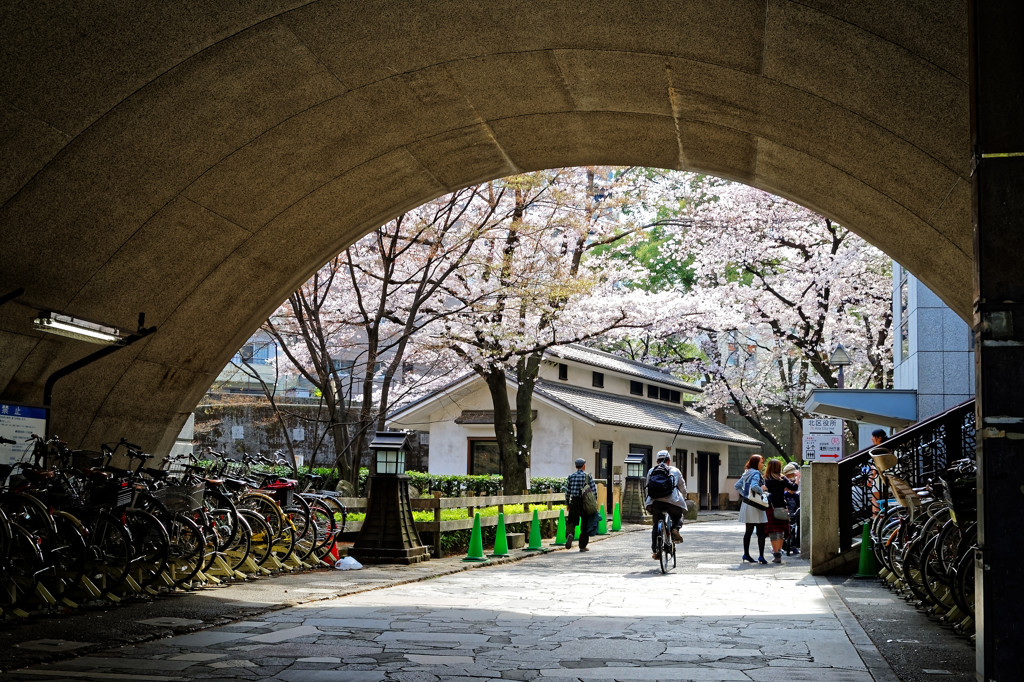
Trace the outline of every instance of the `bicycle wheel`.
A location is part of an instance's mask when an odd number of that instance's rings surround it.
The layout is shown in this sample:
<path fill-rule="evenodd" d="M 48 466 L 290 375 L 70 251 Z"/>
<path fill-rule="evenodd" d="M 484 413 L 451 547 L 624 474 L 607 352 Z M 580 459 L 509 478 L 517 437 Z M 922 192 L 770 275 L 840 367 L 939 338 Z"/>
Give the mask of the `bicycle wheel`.
<path fill-rule="evenodd" d="M 293 495 L 291 502 L 284 510 L 285 514 L 292 522 L 295 528 L 296 541 L 304 539 L 307 533 L 311 516 L 311 510 L 308 502 L 299 495 Z"/>
<path fill-rule="evenodd" d="M 116 597 L 130 570 L 134 552 L 132 539 L 129 529 L 119 519 L 108 512 L 100 512 L 86 523 L 88 548 L 86 566 L 86 576 L 105 597 Z"/>
<path fill-rule="evenodd" d="M 182 514 L 175 514 L 168 524 L 169 548 L 168 574 L 176 587 L 183 588 L 189 585 L 203 566 L 205 557 L 205 549 L 207 545 L 207 538 L 196 523 Z"/>
<path fill-rule="evenodd" d="M 959 607 L 973 618 L 975 614 L 975 553 L 976 547 L 972 547 L 962 555 L 957 563 L 953 584 L 954 600 Z"/>
<path fill-rule="evenodd" d="M 239 514 L 235 514 L 235 525 L 236 531 L 233 540 L 223 552 L 224 559 L 230 568 L 234 571 L 240 571 L 246 561 L 252 554 L 252 549 L 251 530 L 249 525 L 243 517 Z"/>
<path fill-rule="evenodd" d="M 317 543 L 317 537 L 319 530 L 314 519 L 310 518 L 306 524 L 305 531 L 301 537 L 297 538 L 294 542 L 293 556 L 300 562 L 305 563 L 313 553 Z"/>
<path fill-rule="evenodd" d="M 0 613 L 7 614 L 27 606 L 35 600 L 36 596 L 37 577 L 46 565 L 41 551 L 30 533 L 15 523 L 10 523 L 6 552 L 0 559 Z"/>
<path fill-rule="evenodd" d="M 283 563 L 289 559 L 293 555 L 295 548 L 295 531 L 294 527 L 290 522 L 286 520 L 287 525 L 275 534 L 272 545 L 272 552 L 277 561 Z"/>
<path fill-rule="evenodd" d="M 253 510 L 241 509 L 239 518 L 241 522 L 246 524 L 250 531 L 251 557 L 258 566 L 263 566 L 272 554 L 274 532 L 262 516 Z"/>
<path fill-rule="evenodd" d="M 280 533 L 286 524 L 286 516 L 276 500 L 269 496 L 258 492 L 245 492 L 236 501 L 236 508 L 240 510 L 243 508 L 255 511 L 261 515 L 275 534 Z"/>
<path fill-rule="evenodd" d="M 953 606 L 953 600 L 951 591 L 950 578 L 940 557 L 940 547 L 944 535 L 940 534 L 931 538 L 927 543 L 922 553 L 920 568 L 924 587 L 931 600 L 935 603 L 948 608 Z"/>
<path fill-rule="evenodd" d="M 660 567 L 663 574 L 667 573 L 669 568 L 669 559 L 673 557 L 673 567 L 674 565 L 674 550 L 668 524 L 664 519 L 659 523 L 659 543 L 660 545 L 659 558 Z"/>
<path fill-rule="evenodd" d="M 43 550 L 47 565 L 46 569 L 39 575 L 39 581 L 54 598 L 59 600 L 72 589 L 78 587 L 85 573 L 88 547 L 84 528 L 79 520 L 66 512 L 58 510 L 53 512 L 57 533 Z"/>
<path fill-rule="evenodd" d="M 124 511 L 124 518 L 132 537 L 134 553 L 129 574 L 138 586 L 144 589 L 154 584 L 168 566 L 169 544 L 168 532 L 158 518 L 149 512 L 139 509 L 129 508 Z"/>
<path fill-rule="evenodd" d="M 873 550 L 875 553 L 878 565 L 882 566 L 891 572 L 893 570 L 889 560 L 889 554 L 888 549 L 890 538 L 893 537 L 894 532 L 898 531 L 902 522 L 902 515 L 894 514 L 886 519 L 883 525 L 879 526 L 878 530 L 873 532 L 875 538 Z"/>
<path fill-rule="evenodd" d="M 914 595 L 922 602 L 931 604 L 931 598 L 924 586 L 924 581 L 921 567 L 924 538 L 919 536 L 905 546 L 902 558 L 903 578 Z"/>
<path fill-rule="evenodd" d="M 337 533 L 337 528 L 333 513 L 320 499 L 311 499 L 310 504 L 311 518 L 316 527 L 316 538 L 312 552 L 312 557 L 320 563 L 331 551 L 335 544 Z"/>
<path fill-rule="evenodd" d="M 204 507 L 211 522 L 217 525 L 217 534 L 222 544 L 219 551 L 225 551 L 235 540 L 235 536 L 238 531 L 238 513 L 234 500 L 219 489 L 208 484 L 204 492 Z"/>

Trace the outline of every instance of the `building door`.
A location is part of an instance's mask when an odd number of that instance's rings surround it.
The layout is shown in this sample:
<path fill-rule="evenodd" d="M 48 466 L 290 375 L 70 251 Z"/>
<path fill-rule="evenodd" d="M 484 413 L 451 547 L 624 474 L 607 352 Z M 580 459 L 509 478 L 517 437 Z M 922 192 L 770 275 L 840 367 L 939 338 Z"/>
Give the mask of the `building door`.
<path fill-rule="evenodd" d="M 697 451 L 697 458 L 698 471 L 697 480 L 699 499 L 699 505 L 701 509 L 719 509 L 719 475 L 720 459 L 718 453 Z"/>
<path fill-rule="evenodd" d="M 641 454 L 644 455 L 644 465 L 643 469 L 645 474 L 653 466 L 652 461 L 653 447 L 649 445 L 634 444 L 632 442 L 629 446 L 629 453 Z"/>
<path fill-rule="evenodd" d="M 613 509 L 614 503 L 612 471 L 613 453 L 613 443 L 609 441 L 599 441 L 598 451 L 596 454 L 597 460 L 595 468 L 595 479 L 602 480 L 606 483 L 606 509 Z"/>
<path fill-rule="evenodd" d="M 610 480 L 612 471 L 612 442 L 601 440 L 599 444 L 594 471 L 594 478 L 601 480 Z"/>

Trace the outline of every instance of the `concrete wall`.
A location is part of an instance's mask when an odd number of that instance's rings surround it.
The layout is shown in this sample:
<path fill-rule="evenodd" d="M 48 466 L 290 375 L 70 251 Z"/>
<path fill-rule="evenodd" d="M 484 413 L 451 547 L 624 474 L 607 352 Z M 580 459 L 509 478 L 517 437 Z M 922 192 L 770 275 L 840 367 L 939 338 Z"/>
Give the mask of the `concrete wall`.
<path fill-rule="evenodd" d="M 895 329 L 893 350 L 894 364 L 894 388 L 917 390 L 918 419 L 923 419 L 968 400 L 974 396 L 975 377 L 972 335 L 969 326 L 918 279 L 908 273 L 906 277 L 906 298 L 908 333 L 907 354 L 903 355 L 900 331 L 902 267 L 894 263 L 893 275 L 894 325 Z"/>

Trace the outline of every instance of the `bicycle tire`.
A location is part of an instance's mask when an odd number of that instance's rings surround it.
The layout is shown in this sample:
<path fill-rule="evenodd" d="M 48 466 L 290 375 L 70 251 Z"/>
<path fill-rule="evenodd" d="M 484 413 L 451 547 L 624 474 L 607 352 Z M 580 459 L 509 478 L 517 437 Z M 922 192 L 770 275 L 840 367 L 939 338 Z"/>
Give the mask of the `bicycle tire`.
<path fill-rule="evenodd" d="M 252 543 L 250 526 L 240 514 L 236 514 L 236 532 L 233 540 L 229 546 L 223 551 L 224 558 L 229 567 L 234 571 L 240 571 L 243 567 L 247 559 L 251 557 L 252 553 Z"/>
<path fill-rule="evenodd" d="M 662 573 L 666 575 L 669 569 L 668 560 L 673 552 L 673 544 L 669 529 L 670 526 L 663 517 L 659 524 L 659 543 L 660 547 L 659 556 L 659 562 Z"/>
<path fill-rule="evenodd" d="M 218 536 L 223 545 L 219 548 L 222 552 L 235 541 L 235 536 L 238 531 L 238 512 L 234 500 L 218 487 L 207 484 L 204 493 L 204 507 L 212 522 L 218 524 Z"/>
<path fill-rule="evenodd" d="M 250 537 L 251 555 L 254 562 L 261 567 L 266 563 L 272 554 L 274 533 L 270 526 L 259 513 L 249 509 L 240 509 L 240 520 L 246 523 L 250 530 Z"/>
<path fill-rule="evenodd" d="M 253 491 L 249 491 L 241 494 L 236 500 L 236 508 L 240 509 L 245 508 L 255 511 L 261 515 L 275 533 L 280 533 L 285 525 L 285 515 L 277 501 L 268 495 Z"/>
<path fill-rule="evenodd" d="M 284 510 L 285 514 L 290 518 L 296 530 L 296 541 L 300 540 L 305 538 L 311 517 L 311 511 L 308 501 L 299 495 L 293 495 L 291 502 Z"/>
<path fill-rule="evenodd" d="M 175 587 L 184 588 L 190 584 L 204 565 L 207 542 L 207 538 L 194 521 L 182 514 L 175 514 L 168 525 L 169 545 L 170 550 L 169 557 L 168 574 Z"/>
<path fill-rule="evenodd" d="M 32 534 L 14 522 L 10 522 L 7 546 L 7 551 L 0 560 L 0 599 L 0 613 L 6 614 L 26 606 L 35 601 L 39 573 L 45 568 L 45 561 L 42 553 Z"/>
<path fill-rule="evenodd" d="M 315 521 L 311 518 L 306 525 L 306 531 L 302 537 L 295 540 L 294 544 L 293 555 L 300 563 L 305 563 L 313 553 L 317 543 L 317 536 L 319 532 Z"/>
<path fill-rule="evenodd" d="M 957 564 L 955 577 L 953 581 L 954 591 L 954 599 L 958 606 L 973 619 L 975 615 L 975 545 L 961 556 Z"/>
<path fill-rule="evenodd" d="M 948 609 L 954 605 L 951 589 L 950 579 L 939 557 L 942 534 L 930 538 L 922 553 L 921 573 L 924 587 L 933 602 Z"/>
<path fill-rule="evenodd" d="M 168 532 L 164 525 L 153 513 L 139 509 L 129 508 L 124 510 L 124 521 L 131 533 L 134 552 L 130 567 L 129 574 L 138 586 L 144 589 L 154 584 L 168 567 L 169 543 Z"/>
<path fill-rule="evenodd" d="M 319 499 L 310 499 L 311 516 L 317 528 L 317 537 L 313 548 L 312 555 L 318 562 L 322 562 L 335 546 L 337 534 L 337 528 L 335 518 L 330 508 Z"/>
<path fill-rule="evenodd" d="M 85 573 L 88 548 L 84 527 L 79 520 L 69 513 L 56 509 L 53 513 L 57 533 L 53 541 L 44 553 L 47 567 L 40 577 L 40 582 L 55 599 L 59 600 L 73 589 L 79 587 Z"/>
<path fill-rule="evenodd" d="M 88 548 L 86 566 L 86 575 L 104 597 L 116 597 L 129 573 L 133 556 L 133 542 L 130 531 L 122 521 L 109 512 L 100 511 L 91 518 L 84 522 L 87 533 Z"/>

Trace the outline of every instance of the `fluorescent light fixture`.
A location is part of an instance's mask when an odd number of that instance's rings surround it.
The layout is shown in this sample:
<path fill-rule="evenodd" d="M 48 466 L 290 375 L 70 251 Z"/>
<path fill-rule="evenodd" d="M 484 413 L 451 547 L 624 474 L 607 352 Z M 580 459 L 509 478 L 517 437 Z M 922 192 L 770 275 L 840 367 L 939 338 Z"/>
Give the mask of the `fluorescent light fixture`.
<path fill-rule="evenodd" d="M 33 328 L 37 330 L 79 340 L 101 344 L 115 344 L 121 342 L 122 338 L 118 329 L 83 320 L 66 315 L 46 311 L 33 321 Z"/>

